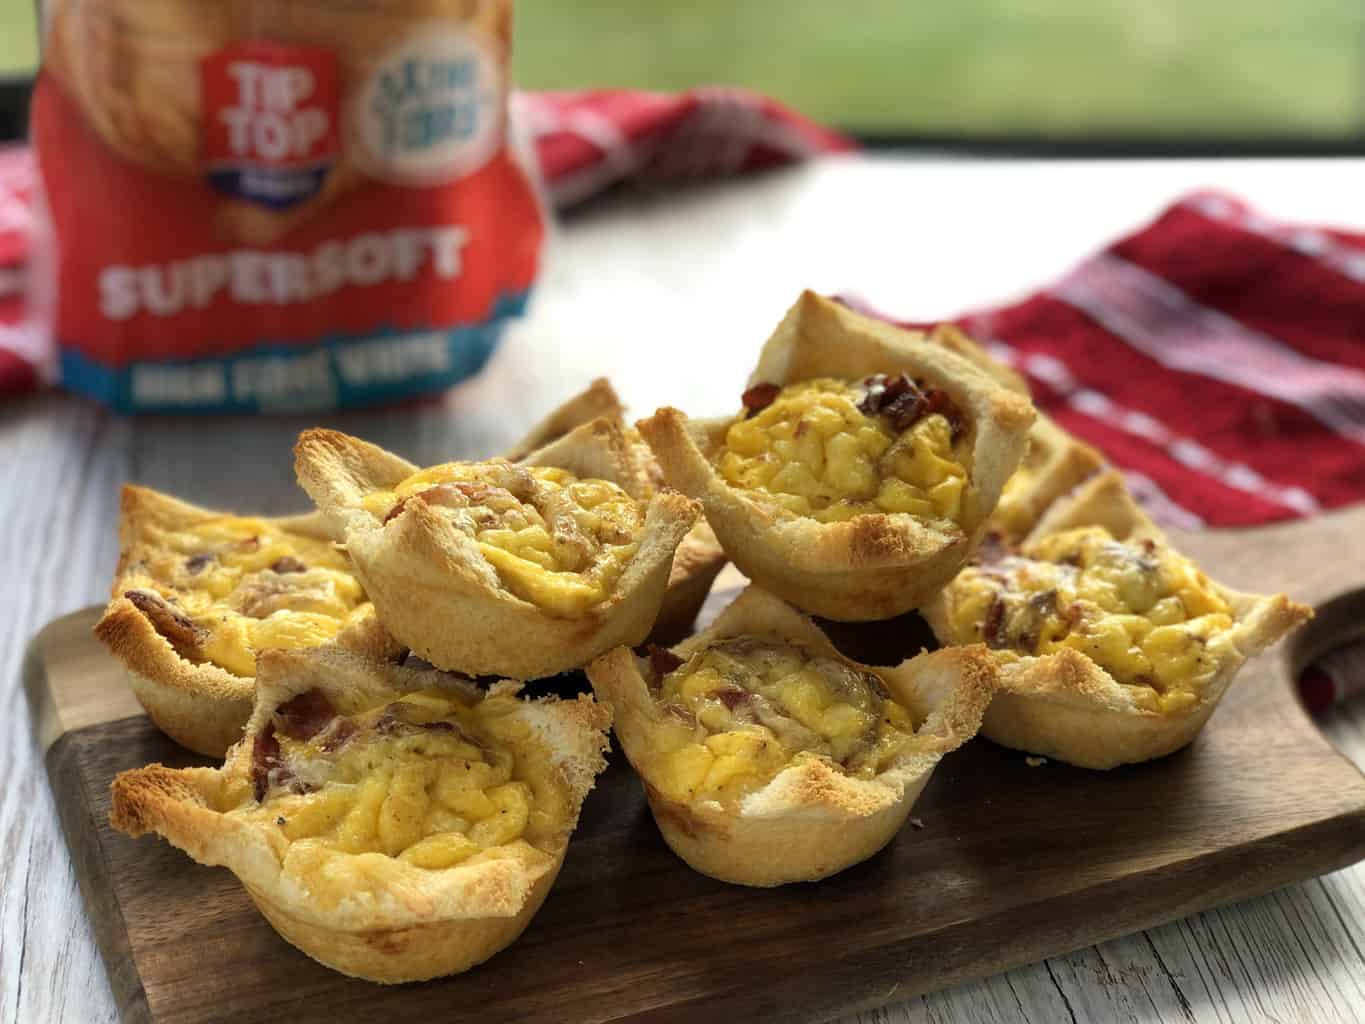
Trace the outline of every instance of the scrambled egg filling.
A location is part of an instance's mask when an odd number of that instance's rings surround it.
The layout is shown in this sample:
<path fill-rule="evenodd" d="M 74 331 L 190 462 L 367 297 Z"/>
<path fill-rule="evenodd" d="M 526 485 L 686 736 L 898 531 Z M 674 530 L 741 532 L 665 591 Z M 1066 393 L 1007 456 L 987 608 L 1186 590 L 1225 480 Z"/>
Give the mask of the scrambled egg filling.
<path fill-rule="evenodd" d="M 898 431 L 891 417 L 865 412 L 867 390 L 855 382 L 819 378 L 783 388 L 767 407 L 731 425 L 716 460 L 719 472 L 731 486 L 759 492 L 785 512 L 823 522 L 841 521 L 868 514 L 907 513 L 923 520 L 947 520 L 960 525 L 968 471 L 954 449 L 953 427 L 940 412 L 922 416 L 906 430 Z"/>
<path fill-rule="evenodd" d="M 555 614 L 576 615 L 607 598 L 638 545 L 638 537 L 644 522 L 644 507 L 614 483 L 598 479 L 580 479 L 563 469 L 520 466 L 496 460 L 482 463 L 451 463 L 425 469 L 400 483 L 393 491 L 375 492 L 364 499 L 366 509 L 383 521 L 399 513 L 407 501 L 417 500 L 439 510 L 444 517 L 471 538 L 509 592 Z"/>
<path fill-rule="evenodd" d="M 1041 461 L 1036 448 L 1032 447 L 1013 474 L 1007 479 L 991 517 L 992 524 L 998 524 L 1007 537 L 1017 538 L 1022 537 L 1032 528 L 1036 515 L 1029 500 L 1029 495 L 1037 479 Z"/>
<path fill-rule="evenodd" d="M 478 702 L 444 690 L 419 691 L 382 706 L 341 714 L 315 689 L 280 707 L 254 743 L 252 778 L 239 780 L 236 789 L 226 795 L 230 813 L 277 832 L 286 845 L 284 871 L 305 881 L 316 874 L 342 885 L 388 870 L 393 858 L 422 869 L 440 869 L 506 855 L 507 847 L 520 841 L 549 853 L 560 840 L 571 812 L 569 796 L 544 745 L 536 739 L 516 697 L 495 693 Z"/>
<path fill-rule="evenodd" d="M 814 656 L 792 644 L 755 638 L 739 638 L 712 645 L 663 677 L 656 695 L 666 715 L 654 743 L 647 778 L 660 792 L 677 801 L 707 800 L 732 801 L 763 787 L 788 765 L 824 758 L 852 777 L 870 779 L 888 768 L 917 728 L 908 711 L 888 696 L 880 679 L 830 658 Z"/>
<path fill-rule="evenodd" d="M 1195 705 L 1200 690 L 1216 673 L 1233 624 L 1232 609 L 1202 572 L 1189 560 L 1168 547 L 1149 541 L 1126 545 L 1115 540 L 1103 527 L 1091 526 L 1052 534 L 997 562 L 966 568 L 950 586 L 953 637 L 956 643 L 984 642 L 1006 657 L 1046 655 L 1067 646 L 1080 651 L 1124 685 L 1142 705 L 1152 710 L 1178 711 Z"/>
<path fill-rule="evenodd" d="M 287 532 L 258 518 L 220 516 L 177 531 L 150 526 L 143 537 L 151 553 L 130 567 L 123 589 L 155 594 L 174 608 L 166 611 L 189 621 L 193 638 L 177 647 L 190 660 L 210 662 L 242 677 L 254 676 L 256 652 L 271 648 L 293 649 L 319 646 L 369 609 L 363 589 L 352 574 L 346 556 L 328 541 Z"/>

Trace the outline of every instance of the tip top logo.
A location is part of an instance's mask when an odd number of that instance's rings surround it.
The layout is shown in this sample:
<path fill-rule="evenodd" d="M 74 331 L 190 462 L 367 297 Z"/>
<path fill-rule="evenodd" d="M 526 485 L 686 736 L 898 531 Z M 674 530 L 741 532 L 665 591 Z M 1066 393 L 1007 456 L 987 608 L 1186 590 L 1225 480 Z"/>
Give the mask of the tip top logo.
<path fill-rule="evenodd" d="M 479 34 L 443 23 L 422 26 L 378 62 L 359 92 L 354 110 L 365 162 L 374 175 L 397 183 L 427 185 L 445 183 L 472 173 L 488 161 L 501 142 L 502 71 L 491 43 Z"/>
<path fill-rule="evenodd" d="M 336 57 L 331 51 L 262 41 L 245 41 L 220 50 L 200 64 L 205 109 L 202 121 L 201 159 L 211 184 L 222 192 L 272 208 L 286 208 L 317 194 L 340 149 L 338 122 L 340 91 Z"/>

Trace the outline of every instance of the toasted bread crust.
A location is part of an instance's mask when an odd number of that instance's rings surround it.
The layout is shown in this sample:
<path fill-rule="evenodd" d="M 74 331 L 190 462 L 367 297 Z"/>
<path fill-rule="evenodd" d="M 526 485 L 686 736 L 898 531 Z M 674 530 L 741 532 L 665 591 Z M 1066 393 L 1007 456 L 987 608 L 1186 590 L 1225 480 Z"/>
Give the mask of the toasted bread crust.
<path fill-rule="evenodd" d="M 895 698 L 924 722 L 915 735 L 915 748 L 871 781 L 853 778 L 818 759 L 786 768 L 767 785 L 728 808 L 713 800 L 675 801 L 653 786 L 643 760 L 652 745 L 651 729 L 662 713 L 646 682 L 644 663 L 627 648 L 618 648 L 596 659 L 587 669 L 596 696 L 612 706 L 621 747 L 640 775 L 658 827 L 671 848 L 696 870 L 724 881 L 753 886 L 771 886 L 826 877 L 874 855 L 898 832 L 940 758 L 976 733 L 997 684 L 994 663 L 982 646 L 957 648 L 914 658 L 895 668 L 876 670 Z M 722 638 L 757 634 L 797 642 L 818 655 L 835 658 L 862 671 L 874 671 L 842 657 L 812 621 L 766 592 L 751 586 L 725 610 L 712 627 L 673 649 L 684 658 Z"/>
<path fill-rule="evenodd" d="M 503 452 L 501 456 L 511 461 L 520 461 L 535 451 L 544 447 L 585 423 L 600 418 L 624 422 L 625 407 L 607 378 L 595 378 L 585 390 L 573 396 L 552 410 L 512 447 Z"/>
<path fill-rule="evenodd" d="M 517 841 L 502 858 L 431 871 L 393 862 L 401 881 L 382 892 L 340 896 L 332 907 L 320 902 L 310 888 L 284 875 L 278 838 L 222 809 L 228 787 L 251 772 L 253 739 L 280 704 L 304 690 L 320 689 L 339 703 L 360 693 L 388 700 L 417 689 L 453 687 L 473 695 L 479 691 L 444 674 L 373 661 L 333 647 L 309 650 L 263 652 L 256 703 L 242 742 L 233 746 L 222 769 L 170 769 L 158 764 L 120 774 L 112 785 L 111 825 L 133 836 L 156 832 L 203 864 L 227 866 L 238 877 L 260 910 L 283 937 L 320 962 L 350 975 L 384 983 L 421 980 L 461 971 L 488 958 L 515 940 L 542 903 L 559 870 L 583 800 L 605 763 L 610 711 L 585 696 L 573 702 L 547 698 L 522 705 L 533 732 L 551 752 L 573 808 L 560 838 L 548 852 Z"/>
<path fill-rule="evenodd" d="M 1206 723 L 1242 665 L 1312 616 L 1312 610 L 1282 594 L 1266 596 L 1238 592 L 1214 582 L 1215 588 L 1233 609 L 1233 646 L 1192 706 L 1177 713 L 1163 713 L 1140 706 L 1129 691 L 1085 654 L 1069 648 L 1039 657 L 1027 657 L 1001 667 L 1001 690 L 987 712 L 981 733 L 1000 744 L 1091 769 L 1105 769 L 1165 756 L 1189 744 Z M 1030 540 L 1084 525 L 1101 525 L 1122 542 L 1148 538 L 1165 542 L 1163 533 L 1130 498 L 1119 473 L 1111 471 L 1095 476 L 1049 508 L 1030 535 Z M 922 613 L 942 643 L 952 643 L 953 597 L 947 589 Z"/>

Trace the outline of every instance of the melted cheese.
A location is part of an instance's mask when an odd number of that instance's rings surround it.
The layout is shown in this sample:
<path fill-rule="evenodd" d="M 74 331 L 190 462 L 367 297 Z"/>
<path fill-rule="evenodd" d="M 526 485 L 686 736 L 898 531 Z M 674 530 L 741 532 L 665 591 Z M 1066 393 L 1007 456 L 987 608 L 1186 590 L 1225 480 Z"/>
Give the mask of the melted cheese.
<path fill-rule="evenodd" d="M 966 568 L 950 586 L 954 643 L 986 642 L 1006 657 L 1045 655 L 1067 646 L 1083 653 L 1131 691 L 1140 704 L 1154 710 L 1179 711 L 1195 704 L 1201 688 L 1215 675 L 1233 623 L 1231 608 L 1195 564 L 1163 544 L 1119 544 L 1102 527 L 1087 527 L 1050 535 L 998 563 Z"/>
<path fill-rule="evenodd" d="M 259 518 L 219 516 L 175 532 L 151 525 L 144 531 L 145 554 L 119 583 L 123 589 L 143 589 L 159 594 L 192 621 L 205 637 L 199 645 L 202 658 L 244 678 L 254 676 L 256 652 L 271 648 L 295 649 L 316 646 L 332 639 L 342 629 L 370 608 L 344 554 L 329 542 L 285 531 Z"/>
<path fill-rule="evenodd" d="M 272 773 L 266 797 L 257 803 L 249 780 L 238 780 L 227 811 L 269 831 L 288 850 L 282 857 L 286 875 L 297 875 L 304 883 L 324 877 L 329 884 L 317 887 L 317 894 L 333 901 L 343 896 L 349 880 L 390 871 L 394 860 L 431 871 L 504 855 L 521 843 L 549 853 L 561 841 L 571 813 L 569 796 L 546 747 L 534 737 L 515 697 L 497 694 L 475 702 L 444 690 L 413 692 L 396 702 L 339 715 L 326 729 L 303 741 L 276 731 L 282 769 Z"/>
<path fill-rule="evenodd" d="M 787 766 L 813 758 L 825 759 L 853 777 L 869 779 L 884 771 L 916 730 L 908 711 L 888 697 L 879 678 L 856 671 L 834 659 L 810 655 L 800 647 L 776 641 L 744 638 L 724 641 L 702 651 L 661 680 L 657 698 L 665 711 L 644 774 L 662 793 L 678 801 L 705 800 L 732 801 L 763 787 Z"/>
<path fill-rule="evenodd" d="M 719 472 L 731 486 L 761 493 L 772 505 L 789 514 L 833 523 L 868 514 L 907 513 L 923 520 L 947 520 L 960 525 L 968 471 L 954 452 L 950 424 L 941 414 L 927 415 L 898 435 L 887 417 L 866 415 L 858 406 L 864 392 L 855 382 L 818 379 L 787 386 L 766 409 L 730 425 L 715 461 Z"/>
<path fill-rule="evenodd" d="M 484 463 L 451 463 L 424 469 L 391 490 L 372 493 L 363 500 L 366 509 L 383 521 L 407 499 L 423 500 L 478 543 L 479 551 L 497 573 L 502 584 L 515 595 L 555 614 L 576 615 L 606 599 L 636 549 L 644 520 L 644 507 L 614 483 L 597 479 L 580 479 L 565 470 L 545 467 L 525 467 L 495 461 Z"/>

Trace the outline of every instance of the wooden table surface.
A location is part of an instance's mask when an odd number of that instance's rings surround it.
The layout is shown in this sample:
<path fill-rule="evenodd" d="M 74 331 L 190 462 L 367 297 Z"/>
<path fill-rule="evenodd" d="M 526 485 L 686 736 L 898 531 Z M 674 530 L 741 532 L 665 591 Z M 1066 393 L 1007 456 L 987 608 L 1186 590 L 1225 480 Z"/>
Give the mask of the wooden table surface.
<path fill-rule="evenodd" d="M 326 418 L 327 423 L 367 437 L 422 463 L 488 453 L 513 440 L 525 425 L 596 375 L 608 374 L 637 412 L 668 402 L 702 414 L 731 409 L 758 345 L 801 287 L 856 293 L 891 312 L 928 319 L 1003 299 L 1048 281 L 1106 239 L 1143 221 L 1184 190 L 1213 184 L 1240 193 L 1280 217 L 1365 226 L 1365 161 L 1172 161 L 1047 163 L 857 157 L 832 160 L 762 178 L 651 197 L 620 197 L 572 218 L 557 231 L 531 314 L 508 335 L 484 375 L 436 403 Z M 48 396 L 8 401 L 0 411 L 0 567 L 0 675 L 6 710 L 0 729 L 0 1022 L 113 1020 L 110 991 L 87 924 L 18 681 L 25 645 L 42 623 L 104 598 L 117 555 L 114 528 L 118 486 L 132 479 L 201 503 L 277 514 L 305 507 L 293 479 L 289 448 L 295 433 L 314 419 L 124 419 L 78 400 Z M 1283 891 L 860 1017 L 864 1022 L 1130 1021 L 1357 1021 L 1365 1018 L 1365 868 L 1364 864 Z M 1321 725 L 1340 750 L 1365 765 L 1365 699 L 1332 710 Z"/>

